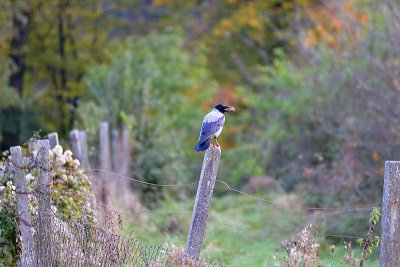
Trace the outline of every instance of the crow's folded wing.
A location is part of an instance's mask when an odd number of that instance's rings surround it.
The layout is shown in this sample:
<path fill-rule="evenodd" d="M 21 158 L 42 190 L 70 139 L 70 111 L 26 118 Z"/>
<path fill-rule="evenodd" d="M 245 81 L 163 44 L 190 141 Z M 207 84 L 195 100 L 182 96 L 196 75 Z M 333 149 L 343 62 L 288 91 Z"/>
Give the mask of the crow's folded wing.
<path fill-rule="evenodd" d="M 225 121 L 225 117 L 223 116 L 214 121 L 203 122 L 202 125 L 201 131 L 198 143 L 201 144 L 205 141 L 210 138 L 222 128 L 220 127 L 223 127 Z"/>

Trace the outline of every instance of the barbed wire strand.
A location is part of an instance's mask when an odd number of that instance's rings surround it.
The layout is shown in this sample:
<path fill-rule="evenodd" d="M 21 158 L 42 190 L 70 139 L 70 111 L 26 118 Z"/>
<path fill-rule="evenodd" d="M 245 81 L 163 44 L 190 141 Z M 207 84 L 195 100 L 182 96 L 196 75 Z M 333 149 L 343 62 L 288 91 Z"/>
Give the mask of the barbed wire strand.
<path fill-rule="evenodd" d="M 188 214 L 192 214 L 192 212 L 168 212 L 156 211 L 146 210 L 142 210 L 135 212 L 128 212 L 117 210 L 110 206 L 106 204 L 102 203 L 95 203 L 96 206 L 106 207 L 112 211 L 122 215 L 135 215 L 145 213 L 164 214 L 164 215 L 183 214 L 187 215 Z"/>
<path fill-rule="evenodd" d="M 229 190 L 243 195 L 254 199 L 260 201 L 268 203 L 272 205 L 291 208 L 295 209 L 312 210 L 321 211 L 328 210 L 351 210 L 364 209 L 369 207 L 378 206 L 382 205 L 382 203 L 373 203 L 355 206 L 343 207 L 312 207 L 295 205 L 281 204 L 277 204 L 273 201 L 249 194 L 240 190 L 233 188 L 226 182 L 222 180 L 217 179 L 216 182 L 222 183 Z M 136 182 L 153 186 L 166 187 L 181 187 L 193 185 L 199 182 L 195 182 L 184 184 L 179 185 L 173 184 L 159 184 L 151 183 L 143 181 L 130 177 L 126 176 L 110 171 L 96 168 L 97 169 L 89 169 L 95 171 L 104 172 L 115 175 L 115 176 L 126 179 Z"/>
<path fill-rule="evenodd" d="M 225 185 L 229 191 L 237 192 L 238 193 L 254 199 L 256 200 L 265 202 L 273 205 L 277 205 L 281 207 L 285 207 L 297 209 L 312 210 L 350 210 L 364 209 L 367 207 L 371 207 L 379 205 L 381 205 L 381 203 L 374 203 L 361 205 L 357 206 L 347 207 L 325 207 L 325 208 L 301 206 L 284 204 L 277 204 L 273 201 L 258 197 L 244 192 L 230 187 L 225 181 L 219 180 L 217 179 L 216 181 Z"/>
<path fill-rule="evenodd" d="M 344 234 L 340 235 L 342 234 L 324 234 L 325 237 L 333 237 L 342 238 L 357 239 L 365 239 L 365 237 L 356 236 Z"/>
<path fill-rule="evenodd" d="M 351 235 L 345 234 L 333 234 L 330 233 L 326 234 L 322 234 L 318 236 L 316 236 L 317 238 L 328 237 L 346 238 L 355 239 L 362 239 L 366 237 L 364 237 Z M 241 227 L 239 227 L 224 223 L 219 223 L 216 225 L 229 228 L 247 233 L 253 233 L 260 234 L 260 231 L 253 230 L 249 230 L 245 228 Z M 274 240 L 285 240 L 290 238 L 296 235 L 297 233 L 285 235 L 279 236 L 270 236 L 269 239 Z"/>
<path fill-rule="evenodd" d="M 249 194 L 240 190 L 233 188 L 226 182 L 222 180 L 217 179 L 216 182 L 222 183 L 230 191 L 235 192 L 256 200 L 271 204 L 276 206 L 285 207 L 296 209 L 311 210 L 319 211 L 338 210 L 353 210 L 364 209 L 370 207 L 377 206 L 381 206 L 382 204 L 381 202 L 375 203 L 366 204 L 362 205 L 345 207 L 312 207 L 295 205 L 283 204 L 278 205 L 273 201 Z M 91 168 L 84 171 L 91 171 L 104 172 L 116 176 L 120 178 L 126 179 L 142 184 L 159 187 L 182 187 L 191 186 L 199 183 L 198 181 L 189 183 L 181 184 L 160 184 L 148 182 L 137 179 L 127 176 L 119 174 L 115 172 L 98 168 Z"/>
<path fill-rule="evenodd" d="M 184 187 L 194 185 L 199 183 L 198 181 L 196 182 L 187 183 L 183 184 L 158 184 L 144 181 L 140 180 L 130 177 L 119 174 L 111 171 L 101 169 L 93 168 L 95 169 L 90 169 L 88 170 L 94 171 L 98 171 L 108 173 L 116 176 L 122 178 L 134 181 L 135 182 L 147 185 L 159 187 Z"/>
<path fill-rule="evenodd" d="M 300 206 L 290 205 L 285 205 L 279 204 L 279 206 L 285 206 L 291 208 L 310 210 L 329 211 L 349 211 L 357 209 L 364 209 L 369 208 L 372 206 L 378 205 L 381 203 L 376 203 L 359 206 L 351 207 L 329 208 L 321 208 Z M 132 178 L 127 176 L 121 175 L 114 172 L 96 168 L 90 170 L 95 171 L 99 171 L 106 172 L 113 175 L 136 182 L 144 184 L 153 186 L 170 187 L 180 187 L 193 185 L 199 182 L 195 182 L 184 184 L 179 185 L 173 184 L 159 184 L 151 183 Z M 164 215 L 183 214 L 188 215 L 192 212 L 167 212 L 146 210 L 142 210 L 135 212 L 129 212 L 119 211 L 107 205 L 99 203 L 95 203 L 104 206 L 116 213 L 120 214 L 129 215 L 136 215 L 144 213 L 150 213 Z M 218 182 L 223 184 L 229 190 L 243 195 L 249 197 L 258 201 L 262 201 L 268 203 L 272 205 L 278 205 L 272 201 L 258 197 L 233 188 L 229 186 L 229 184 L 224 181 L 220 180 L 215 180 Z M 325 236 L 345 238 L 361 238 L 348 235 L 339 235 L 331 234 Z M 41 185 L 37 185 L 37 189 L 30 192 L 15 192 L 18 194 L 24 194 L 41 193 L 37 192 L 40 186 Z M 232 228 L 238 230 L 245 231 L 249 232 L 249 230 L 242 228 L 234 227 L 230 225 L 219 223 L 219 225 L 224 225 Z M 256 230 L 251 232 L 257 232 Z"/>

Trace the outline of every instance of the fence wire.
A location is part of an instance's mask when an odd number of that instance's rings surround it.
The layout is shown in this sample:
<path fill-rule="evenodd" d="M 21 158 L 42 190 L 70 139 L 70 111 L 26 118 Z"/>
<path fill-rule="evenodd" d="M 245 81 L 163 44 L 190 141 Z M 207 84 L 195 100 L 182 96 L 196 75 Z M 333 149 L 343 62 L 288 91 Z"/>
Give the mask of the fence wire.
<path fill-rule="evenodd" d="M 30 224 L 25 223 L 23 219 L 19 217 L 19 222 L 32 228 L 34 232 L 34 246 L 32 254 L 26 255 L 27 259 L 22 259 L 19 266 L 58 266 L 62 267 L 77 266 L 147 266 L 151 267 L 166 266 L 224 266 L 219 263 L 204 258 L 195 263 L 183 264 L 183 251 L 162 246 L 145 244 L 137 240 L 133 235 L 125 236 L 116 233 L 111 225 L 98 225 L 70 220 L 62 219 L 51 213 L 46 213 L 46 216 L 34 218 Z M 38 150 L 36 156 L 30 155 L 24 157 L 22 162 L 15 162 L 10 157 L 6 165 L 12 165 L 16 168 L 31 171 L 35 169 L 39 171 L 54 172 L 52 162 L 45 159 L 43 149 Z M 366 211 L 372 206 L 378 205 L 382 203 L 374 203 L 350 207 L 326 207 L 322 208 L 293 205 L 284 205 L 289 208 L 323 212 L 347 212 Z M 160 187 L 185 187 L 195 185 L 199 182 L 194 182 L 182 184 L 156 184 L 138 180 L 134 178 L 118 174 L 114 172 L 101 169 L 91 169 L 86 171 L 93 171 L 106 173 L 141 184 Z M 249 194 L 233 188 L 226 182 L 222 180 L 216 180 L 228 190 L 268 204 L 275 205 L 273 201 Z M 18 195 L 34 195 L 39 197 L 47 193 L 40 189 L 49 185 L 38 182 L 29 190 L 14 192 Z M 142 210 L 133 212 L 113 211 L 119 214 L 130 215 L 145 213 L 158 213 L 167 215 L 176 214 L 191 214 L 191 212 L 166 212 Z M 250 232 L 246 228 L 221 223 L 219 225 L 246 232 Z M 325 236 L 336 237 L 359 238 L 355 236 L 345 235 L 326 234 Z M 8 171 L 7 168 L 0 171 L 0 179 Z"/>
<path fill-rule="evenodd" d="M 358 210 L 364 211 L 371 208 L 375 206 L 381 206 L 383 202 L 377 202 L 373 203 L 367 203 L 353 206 L 331 207 L 313 207 L 297 205 L 285 205 L 279 204 L 280 207 L 284 207 L 298 210 L 317 211 L 348 211 L 355 212 Z M 183 184 L 161 184 L 151 183 L 144 181 L 139 180 L 132 177 L 122 175 L 112 171 L 97 168 L 95 169 L 86 169 L 85 172 L 95 171 L 101 173 L 106 173 L 118 178 L 125 179 L 132 181 L 135 183 L 158 187 L 185 187 L 194 185 L 199 183 L 198 182 L 194 182 Z M 240 194 L 258 201 L 267 203 L 271 205 L 277 205 L 274 201 L 262 198 L 258 196 L 246 193 L 246 192 L 236 189 L 230 186 L 227 182 L 222 180 L 216 179 L 216 181 L 224 186 L 226 190 Z M 107 178 L 109 176 L 104 176 Z"/>

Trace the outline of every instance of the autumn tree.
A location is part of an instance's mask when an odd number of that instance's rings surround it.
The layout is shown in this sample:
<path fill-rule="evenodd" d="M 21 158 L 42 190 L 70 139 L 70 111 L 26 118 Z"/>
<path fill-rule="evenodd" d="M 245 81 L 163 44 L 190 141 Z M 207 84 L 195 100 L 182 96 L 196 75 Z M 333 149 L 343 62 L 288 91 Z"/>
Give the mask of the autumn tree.
<path fill-rule="evenodd" d="M 25 1 L 7 1 L 0 4 L 0 17 L 2 37 L 0 39 L 0 46 L 2 51 L 0 56 L 2 60 L 1 72 L 1 94 L 6 97 L 1 99 L 7 102 L 2 107 L 2 112 L 0 140 L 6 143 L 18 143 L 21 134 L 22 122 L 22 112 L 23 106 L 16 100 L 22 98 L 24 86 L 24 77 L 26 69 L 26 60 L 29 26 L 31 19 L 31 6 Z M 12 116 L 16 119 L 11 122 L 9 120 L 5 126 L 6 118 Z M 12 89 L 14 97 L 10 99 L 10 89 Z"/>
<path fill-rule="evenodd" d="M 9 62 L 8 86 L 14 89 L 18 97 L 18 101 L 4 112 L 4 116 L 8 117 L 7 124 L 3 126 L 4 145 L 16 144 L 32 132 L 32 129 L 39 128 L 57 130 L 62 134 L 66 133 L 72 126 L 76 118 L 76 112 L 80 98 L 84 91 L 81 80 L 89 63 L 102 61 L 104 57 L 104 48 L 109 40 L 111 32 L 117 27 L 124 28 L 115 15 L 122 2 L 104 4 L 98 0 L 88 1 L 60 0 L 48 2 L 40 0 L 28 1 L 3 1 L 1 5 L 0 18 L 4 34 L 0 41 L 5 62 Z M 47 112 L 48 109 L 56 111 L 51 113 Z M 47 114 L 43 117 L 35 114 Z M 1 67 L 7 67 L 6 63 Z"/>
<path fill-rule="evenodd" d="M 44 90 L 44 94 L 48 97 L 48 108 L 54 107 L 56 111 L 53 115 L 53 120 L 62 134 L 71 129 L 76 118 L 76 110 L 83 91 L 81 80 L 89 63 L 102 62 L 104 49 L 110 36 L 110 32 L 115 24 L 111 17 L 114 6 L 109 4 L 105 9 L 101 1 L 85 1 L 59 0 L 39 6 L 35 13 L 40 14 L 32 19 L 32 26 L 33 30 L 30 35 L 29 64 L 33 67 L 28 79 L 29 81 L 39 83 L 44 86 L 38 90 Z"/>
<path fill-rule="evenodd" d="M 165 17 L 164 23 L 185 25 L 189 38 L 196 42 L 203 41 L 209 49 L 209 63 L 213 68 L 214 77 L 221 81 L 236 85 L 243 82 L 256 89 L 255 77 L 258 72 L 256 66 L 270 64 L 273 60 L 275 48 L 291 48 L 294 42 L 293 33 L 297 30 L 296 23 L 302 18 L 298 11 L 301 5 L 311 5 L 314 1 L 309 0 L 271 1 L 258 0 L 246 1 L 233 0 L 213 1 L 170 1 L 162 0 L 153 2 L 156 7 L 164 7 L 169 15 Z"/>

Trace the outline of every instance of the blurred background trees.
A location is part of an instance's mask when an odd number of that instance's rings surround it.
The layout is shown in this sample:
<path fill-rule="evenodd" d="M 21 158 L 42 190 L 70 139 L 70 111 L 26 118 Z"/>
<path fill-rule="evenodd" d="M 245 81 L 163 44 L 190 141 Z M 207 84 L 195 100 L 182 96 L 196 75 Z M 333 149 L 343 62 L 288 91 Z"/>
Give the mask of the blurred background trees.
<path fill-rule="evenodd" d="M 96 134 L 99 123 L 104 120 L 109 121 L 114 129 L 126 124 L 131 130 L 131 136 L 134 141 L 133 149 L 134 155 L 132 165 L 132 172 L 137 179 L 153 183 L 163 183 L 180 182 L 189 180 L 186 156 L 193 150 L 190 145 L 197 133 L 192 131 L 198 127 L 198 120 L 192 119 L 202 117 L 200 107 L 209 102 L 213 91 L 213 84 L 210 79 L 206 65 L 204 52 L 200 49 L 189 52 L 184 49 L 184 42 L 183 33 L 178 30 L 162 34 L 150 34 L 145 37 L 134 39 L 129 38 L 121 43 L 115 43 L 107 52 L 108 62 L 91 67 L 84 78 L 83 82 L 88 92 L 78 111 L 81 117 L 80 124 L 92 133 L 92 139 Z M 144 189 L 145 196 L 151 199 L 150 203 L 155 201 L 160 196 L 151 194 L 157 192 L 161 189 L 149 186 Z"/>
<path fill-rule="evenodd" d="M 383 159 L 398 159 L 399 121 L 399 23 L 398 2 L 391 0 L 384 1 L 366 0 L 330 1 L 296 0 L 246 1 L 231 0 L 211 1 L 87 1 L 59 0 L 48 3 L 42 0 L 26 1 L 3 1 L 0 5 L 0 59 L 0 138 L 2 149 L 27 140 L 34 130 L 57 131 L 64 136 L 75 126 L 85 128 L 94 135 L 101 120 L 107 119 L 114 128 L 123 125 L 130 127 L 135 151 L 131 167 L 134 177 L 152 182 L 193 180 L 198 176 L 200 155 L 192 153 L 203 114 L 220 102 L 237 106 L 238 113 L 229 117 L 221 139 L 224 155 L 219 174 L 237 187 L 245 186 L 254 176 L 271 176 L 287 191 L 306 192 L 306 200 L 317 206 L 324 206 L 333 201 L 371 202 L 379 199 L 383 172 Z"/>

